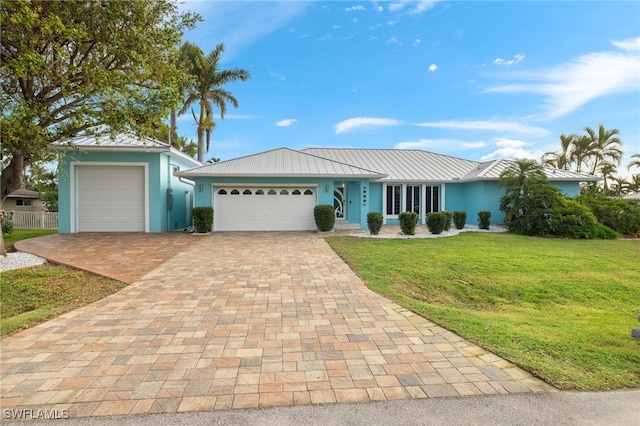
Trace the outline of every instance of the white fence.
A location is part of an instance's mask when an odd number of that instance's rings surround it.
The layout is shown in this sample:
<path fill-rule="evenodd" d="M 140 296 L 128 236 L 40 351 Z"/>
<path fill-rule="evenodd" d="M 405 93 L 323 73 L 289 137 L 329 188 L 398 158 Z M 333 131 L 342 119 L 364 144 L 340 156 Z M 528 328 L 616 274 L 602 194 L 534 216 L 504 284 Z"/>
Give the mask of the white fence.
<path fill-rule="evenodd" d="M 58 212 L 25 212 L 9 211 L 7 213 L 9 221 L 13 223 L 15 229 L 37 229 L 58 230 Z"/>

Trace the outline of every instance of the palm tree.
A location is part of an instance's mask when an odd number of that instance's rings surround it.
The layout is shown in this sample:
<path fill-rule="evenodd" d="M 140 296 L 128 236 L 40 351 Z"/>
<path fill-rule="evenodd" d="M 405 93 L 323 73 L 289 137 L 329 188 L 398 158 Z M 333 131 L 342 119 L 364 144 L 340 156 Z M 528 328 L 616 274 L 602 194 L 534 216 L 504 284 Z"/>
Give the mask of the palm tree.
<path fill-rule="evenodd" d="M 630 157 L 634 158 L 638 158 L 638 160 L 634 160 L 629 163 L 627 167 L 628 171 L 629 170 L 634 167 L 636 167 L 640 168 L 640 153 L 636 153 L 638 154 L 634 154 Z"/>
<path fill-rule="evenodd" d="M 631 176 L 630 178 L 628 187 L 629 191 L 633 193 L 640 192 L 640 173 Z"/>
<path fill-rule="evenodd" d="M 608 162 L 604 162 L 600 164 L 600 172 L 604 180 L 603 185 L 603 195 L 607 195 L 609 190 L 608 183 L 607 179 L 613 178 L 613 176 L 617 171 L 616 166 Z"/>
<path fill-rule="evenodd" d="M 531 159 L 516 159 L 500 174 L 499 183 L 500 186 L 505 186 L 507 191 L 515 189 L 522 195 L 526 194 L 527 190 L 527 182 L 539 182 L 546 181 L 547 178 L 542 165 Z"/>
<path fill-rule="evenodd" d="M 593 158 L 593 163 L 591 166 L 591 174 L 594 175 L 598 169 L 599 163 L 609 159 L 611 163 L 618 165 L 620 164 L 623 153 L 620 147 L 622 143 L 621 139 L 614 135 L 619 135 L 620 131 L 617 129 L 606 130 L 604 126 L 600 124 L 597 133 L 589 127 L 585 127 L 584 130 L 587 134 L 590 142 L 590 147 L 591 155 Z"/>
<path fill-rule="evenodd" d="M 222 87 L 228 83 L 239 81 L 245 81 L 250 78 L 250 74 L 247 70 L 239 68 L 219 70 L 219 64 L 221 56 L 224 51 L 224 43 L 219 43 L 212 52 L 205 56 L 201 49 L 188 53 L 191 61 L 189 69 L 194 78 L 188 89 L 187 99 L 178 114 L 184 114 L 192 105 L 197 103 L 199 107 L 198 114 L 191 108 L 197 126 L 198 144 L 198 160 L 204 163 L 204 155 L 209 149 L 211 133 L 215 126 L 214 117 L 214 106 L 219 109 L 221 119 L 224 119 L 228 101 L 236 108 L 239 104 L 237 99 L 227 90 Z"/>
<path fill-rule="evenodd" d="M 199 52 L 201 52 L 198 46 L 189 42 L 185 42 L 179 49 L 176 59 L 176 67 L 184 69 L 187 75 L 193 78 L 193 74 L 192 65 Z M 177 121 L 178 110 L 172 108 L 170 112 L 170 128 L 166 135 L 167 143 L 174 147 L 178 148 Z M 185 82 L 179 89 L 181 92 L 181 103 L 184 102 L 185 94 L 189 90 L 190 84 L 189 82 Z"/>
<path fill-rule="evenodd" d="M 576 166 L 576 172 L 581 173 L 582 171 L 582 166 L 587 164 L 589 158 L 591 157 L 592 153 L 591 141 L 588 137 L 583 135 L 584 136 L 578 136 L 572 141 L 572 145 L 570 153 L 570 157 L 571 163 L 575 162 Z"/>
<path fill-rule="evenodd" d="M 625 178 L 619 177 L 615 177 L 611 179 L 615 182 L 611 185 L 611 187 L 613 195 L 620 197 L 621 196 L 627 192 L 628 192 L 630 184 L 629 183 Z"/>
<path fill-rule="evenodd" d="M 578 136 L 574 134 L 565 135 L 564 133 L 560 135 L 561 148 L 561 152 L 546 152 L 542 157 L 543 164 L 562 170 L 570 170 L 571 160 L 570 149 L 574 141 Z"/>

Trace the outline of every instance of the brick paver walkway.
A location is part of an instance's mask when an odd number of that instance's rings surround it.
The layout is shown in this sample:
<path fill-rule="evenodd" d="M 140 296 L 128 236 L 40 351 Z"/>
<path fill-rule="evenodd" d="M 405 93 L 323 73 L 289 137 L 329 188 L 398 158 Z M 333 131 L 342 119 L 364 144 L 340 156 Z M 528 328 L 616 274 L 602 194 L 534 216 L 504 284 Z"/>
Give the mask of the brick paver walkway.
<path fill-rule="evenodd" d="M 278 406 L 287 405 L 375 401 L 409 398 L 546 391 L 555 389 L 507 362 L 370 291 L 318 235 L 309 233 L 231 233 L 163 239 L 150 236 L 151 245 L 137 255 L 142 266 L 146 257 L 175 243 L 178 253 L 118 293 L 2 341 L 2 408 L 66 409 L 72 417 Z M 85 236 L 95 247 L 103 239 L 111 245 L 110 236 Z"/>

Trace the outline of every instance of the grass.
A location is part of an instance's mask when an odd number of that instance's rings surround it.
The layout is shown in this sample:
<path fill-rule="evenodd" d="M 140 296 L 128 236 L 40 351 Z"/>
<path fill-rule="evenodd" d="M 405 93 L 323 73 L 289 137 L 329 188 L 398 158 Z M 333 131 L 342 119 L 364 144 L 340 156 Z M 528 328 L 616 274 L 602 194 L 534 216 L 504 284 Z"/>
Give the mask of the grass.
<path fill-rule="evenodd" d="M 640 311 L 640 242 L 627 240 L 572 240 L 535 238 L 504 234 L 467 234 L 451 238 L 396 240 L 363 239 L 350 237 L 333 237 L 326 240 L 372 289 L 393 299 L 400 304 L 481 346 L 505 358 L 561 389 L 600 390 L 640 387 L 640 342 L 630 337 L 632 327 L 640 326 L 636 317 Z"/>
<path fill-rule="evenodd" d="M 38 266 L 0 272 L 0 334 L 2 338 L 103 298 L 125 287 L 124 283 L 84 271 L 73 269 L 61 265 L 46 264 Z M 5 243 L 8 249 L 17 241 L 38 236 L 56 233 L 56 231 L 15 230 L 10 234 L 5 236 Z"/>
<path fill-rule="evenodd" d="M 58 230 L 33 230 L 15 229 L 9 234 L 3 234 L 4 241 L 7 251 L 12 251 L 14 243 L 21 240 L 52 234 L 56 234 Z"/>

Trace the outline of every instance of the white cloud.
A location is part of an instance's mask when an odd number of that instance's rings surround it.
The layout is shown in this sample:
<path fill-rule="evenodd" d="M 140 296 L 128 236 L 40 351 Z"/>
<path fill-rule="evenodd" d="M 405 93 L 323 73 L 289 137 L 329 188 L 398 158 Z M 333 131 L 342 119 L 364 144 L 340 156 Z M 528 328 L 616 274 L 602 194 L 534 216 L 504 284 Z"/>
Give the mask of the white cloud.
<path fill-rule="evenodd" d="M 525 54 L 515 54 L 512 60 L 507 60 L 500 58 L 498 58 L 494 60 L 494 64 L 501 65 L 506 65 L 508 66 L 513 65 L 519 63 L 525 58 Z"/>
<path fill-rule="evenodd" d="M 524 73 L 513 74 L 511 78 L 531 81 L 500 85 L 489 89 L 485 92 L 501 93 L 524 92 L 539 93 L 546 98 L 544 107 L 547 111 L 542 118 L 550 119 L 566 115 L 576 110 L 587 103 L 597 98 L 613 94 L 640 90 L 640 41 L 640 37 L 611 43 L 620 50 L 591 53 L 581 56 L 570 62 L 552 68 Z"/>
<path fill-rule="evenodd" d="M 418 38 L 417 37 L 414 41 L 414 46 L 418 45 L 422 43 L 422 40 Z"/>
<path fill-rule="evenodd" d="M 417 14 L 422 13 L 432 8 L 436 5 L 437 1 L 435 0 L 420 0 L 414 8 L 409 11 L 409 13 L 413 14 Z"/>
<path fill-rule="evenodd" d="M 392 3 L 388 6 L 388 10 L 391 11 L 399 11 L 403 9 L 404 8 L 404 4 L 400 3 Z"/>
<path fill-rule="evenodd" d="M 278 127 L 289 127 L 298 121 L 295 119 L 283 119 L 285 120 L 280 120 L 275 122 L 275 125 Z"/>
<path fill-rule="evenodd" d="M 346 13 L 347 12 L 364 11 L 367 9 L 365 7 L 361 5 L 358 5 L 356 6 L 345 8 Z"/>
<path fill-rule="evenodd" d="M 452 139 L 420 139 L 417 141 L 410 141 L 397 143 L 394 147 L 396 149 L 426 149 L 453 150 L 463 148 L 480 148 L 486 145 L 483 141 L 471 142 Z"/>
<path fill-rule="evenodd" d="M 387 40 L 387 42 L 390 44 L 400 44 L 400 43 L 397 37 L 392 37 Z"/>
<path fill-rule="evenodd" d="M 358 117 L 344 120 L 334 126 L 336 134 L 346 133 L 361 128 L 367 128 L 382 127 L 395 126 L 401 124 L 401 121 L 389 118 Z"/>
<path fill-rule="evenodd" d="M 455 129 L 474 130 L 498 131 L 505 132 L 525 133 L 538 134 L 548 134 L 547 130 L 542 128 L 516 122 L 500 121 L 463 121 L 450 120 L 446 121 L 441 121 L 418 123 L 413 124 L 422 127 L 429 127 Z"/>
<path fill-rule="evenodd" d="M 527 158 L 537 160 L 539 160 L 543 154 L 543 152 L 538 150 L 532 151 L 525 148 L 525 147 L 532 145 L 527 142 L 519 140 L 502 138 L 496 138 L 494 139 L 497 149 L 490 153 L 481 157 L 481 161 L 485 161 L 502 158 L 508 159 L 523 158 Z"/>
<path fill-rule="evenodd" d="M 439 67 L 435 64 L 431 64 L 428 68 L 428 70 L 432 72 L 436 71 Z"/>
<path fill-rule="evenodd" d="M 269 71 L 269 76 L 275 79 L 283 81 L 286 80 L 286 77 L 282 74 L 272 71 Z"/>

